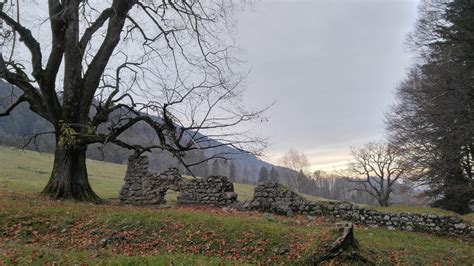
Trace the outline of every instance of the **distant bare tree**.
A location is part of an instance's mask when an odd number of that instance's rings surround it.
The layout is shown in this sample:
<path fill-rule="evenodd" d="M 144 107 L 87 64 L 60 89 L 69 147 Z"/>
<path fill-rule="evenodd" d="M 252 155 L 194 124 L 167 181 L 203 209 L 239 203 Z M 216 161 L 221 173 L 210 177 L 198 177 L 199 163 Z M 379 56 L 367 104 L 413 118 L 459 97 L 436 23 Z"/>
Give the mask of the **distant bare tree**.
<path fill-rule="evenodd" d="M 359 179 L 355 178 L 350 181 L 360 184 L 351 190 L 362 191 L 374 197 L 381 206 L 389 206 L 390 195 L 393 191 L 394 184 L 400 179 L 408 176 L 412 170 L 412 164 L 403 155 L 403 151 L 390 144 L 379 142 L 371 142 L 360 148 L 353 148 L 351 153 L 355 162 L 351 164 L 349 172 L 364 179 Z"/>
<path fill-rule="evenodd" d="M 241 130 L 233 129 L 236 125 L 260 119 L 261 111 L 248 111 L 241 100 L 243 74 L 236 71 L 234 66 L 239 62 L 236 49 L 226 36 L 234 3 L 230 0 L 188 1 L 112 0 L 108 1 L 56 0 L 33 1 L 23 1 L 23 8 L 19 10 L 17 1 L 0 1 L 0 78 L 13 85 L 10 99 L 1 101 L 3 108 L 0 117 L 9 115 L 20 104 L 27 104 L 31 110 L 52 124 L 56 140 L 54 163 L 50 179 L 42 194 L 55 198 L 85 201 L 99 201 L 89 183 L 86 165 L 86 151 L 89 145 L 111 143 L 141 153 L 154 150 L 167 150 L 187 168 L 208 160 L 227 157 L 224 152 L 198 162 L 186 161 L 186 152 L 230 146 L 239 151 L 258 153 L 263 143 Z M 155 138 L 143 142 L 131 143 L 121 138 L 127 129 L 140 126 L 153 129 Z"/>
<path fill-rule="evenodd" d="M 299 191 L 299 181 L 301 177 L 301 172 L 305 171 L 309 165 L 308 158 L 304 153 L 297 150 L 292 147 L 280 160 L 281 164 L 289 169 L 287 172 L 287 178 L 290 186 L 297 191 Z"/>

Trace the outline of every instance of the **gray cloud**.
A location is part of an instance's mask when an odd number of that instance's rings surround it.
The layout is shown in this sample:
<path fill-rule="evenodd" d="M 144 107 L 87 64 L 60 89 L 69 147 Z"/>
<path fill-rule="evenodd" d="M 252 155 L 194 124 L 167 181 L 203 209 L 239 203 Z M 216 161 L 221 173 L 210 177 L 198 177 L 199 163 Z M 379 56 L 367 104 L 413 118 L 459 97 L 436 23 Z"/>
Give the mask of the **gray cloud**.
<path fill-rule="evenodd" d="M 312 164 L 326 163 L 334 158 L 334 162 L 340 162 L 341 158 L 347 155 L 350 146 L 359 145 L 367 140 L 381 138 L 384 132 L 383 123 L 383 113 L 393 101 L 393 89 L 403 77 L 410 64 L 410 56 L 404 46 L 405 36 L 412 28 L 416 18 L 416 1 L 403 0 L 397 1 L 382 0 L 378 1 L 337 0 L 319 1 L 257 1 L 253 8 L 246 9 L 240 16 L 238 25 L 240 46 L 246 50 L 246 58 L 252 71 L 249 77 L 246 99 L 251 105 L 256 106 L 276 101 L 276 105 L 269 111 L 270 121 L 259 129 L 263 135 L 270 137 L 273 144 L 268 153 L 272 161 L 291 146 L 304 151 L 311 155 Z"/>

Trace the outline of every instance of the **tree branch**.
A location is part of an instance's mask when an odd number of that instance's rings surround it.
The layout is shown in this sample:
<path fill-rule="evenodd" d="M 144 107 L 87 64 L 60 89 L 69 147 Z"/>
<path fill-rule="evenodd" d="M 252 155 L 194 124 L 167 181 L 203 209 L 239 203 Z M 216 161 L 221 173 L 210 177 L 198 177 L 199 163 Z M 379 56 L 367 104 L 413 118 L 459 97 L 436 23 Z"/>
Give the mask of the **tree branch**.
<path fill-rule="evenodd" d="M 22 95 L 12 104 L 7 108 L 4 112 L 0 113 L 0 117 L 8 116 L 17 106 L 24 102 L 26 102 L 26 98 Z"/>
<path fill-rule="evenodd" d="M 92 60 L 83 78 L 84 92 L 81 102 L 81 106 L 88 109 L 100 82 L 100 79 L 115 48 L 120 41 L 120 37 L 128 12 L 138 1 L 136 0 L 114 0 L 112 5 L 113 13 L 109 18 L 110 20 L 105 38 L 96 54 Z M 88 112 L 90 110 L 81 110 L 84 112 Z"/>
<path fill-rule="evenodd" d="M 26 76 L 21 70 L 16 68 L 17 71 L 20 71 L 20 73 L 15 73 L 10 71 L 7 67 L 0 51 L 0 78 L 4 79 L 9 83 L 17 87 L 24 92 L 23 96 L 29 104 L 31 110 L 37 113 L 48 121 L 53 122 L 50 117 L 44 104 L 42 95 L 38 91 L 29 81 Z"/>
<path fill-rule="evenodd" d="M 92 37 L 94 33 L 104 25 L 104 24 L 110 17 L 113 13 L 113 9 L 112 8 L 108 8 L 102 11 L 102 12 L 97 18 L 91 25 L 91 26 L 86 29 L 83 35 L 80 40 L 80 45 L 82 49 L 83 53 L 84 53 L 85 49 Z M 82 58 L 84 54 L 81 55 Z"/>
<path fill-rule="evenodd" d="M 62 115 L 62 109 L 56 93 L 56 80 L 60 65 L 61 65 L 65 47 L 65 32 L 66 24 L 64 20 L 64 13 L 62 5 L 59 2 L 59 0 L 49 0 L 49 7 L 50 23 L 52 34 L 52 47 L 44 73 L 40 81 L 39 79 L 40 89 L 44 96 L 51 115 L 55 117 L 55 120 L 59 120 Z"/>
<path fill-rule="evenodd" d="M 42 70 L 43 72 L 42 65 L 42 57 L 41 48 L 39 43 L 33 36 L 30 30 L 26 28 L 2 11 L 0 11 L 0 19 L 2 19 L 15 31 L 21 36 L 20 41 L 24 42 L 25 46 L 30 50 L 32 60 L 31 60 L 33 71 L 33 75 L 37 80 L 41 80 Z"/>

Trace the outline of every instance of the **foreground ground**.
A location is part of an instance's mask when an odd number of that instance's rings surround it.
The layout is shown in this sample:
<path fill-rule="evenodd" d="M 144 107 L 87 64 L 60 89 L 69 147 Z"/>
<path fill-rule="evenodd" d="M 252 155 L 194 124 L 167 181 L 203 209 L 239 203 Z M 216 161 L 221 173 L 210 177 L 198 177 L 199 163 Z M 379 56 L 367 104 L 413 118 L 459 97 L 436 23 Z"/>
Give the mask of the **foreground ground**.
<path fill-rule="evenodd" d="M 322 253 L 322 246 L 335 240 L 331 232 L 333 221 L 320 218 L 297 217 L 287 218 L 271 215 L 209 208 L 176 206 L 169 208 L 133 207 L 107 203 L 100 205 L 53 201 L 36 196 L 46 182 L 50 171 L 51 156 L 0 147 L 0 264 L 60 264 L 64 265 L 81 264 L 161 264 L 186 265 L 193 264 L 204 265 L 277 263 L 282 264 L 300 264 L 310 255 Z M 426 234 L 378 229 L 356 228 L 355 234 L 360 243 L 362 255 L 375 263 L 393 264 L 452 265 L 474 265 L 474 246 L 464 239 L 440 237 Z M 103 198 L 114 198 L 121 184 L 126 166 L 90 161 L 91 182 L 96 192 Z M 251 198 L 253 187 L 249 185 L 235 184 L 240 200 Z M 440 212 L 450 214 L 439 210 L 397 206 L 383 211 Z M 472 215 L 461 218 L 472 219 Z"/>
<path fill-rule="evenodd" d="M 86 263 L 125 264 L 167 264 L 171 263 L 185 265 L 191 262 L 198 264 L 243 264 L 266 263 L 296 264 L 301 263 L 310 255 L 321 251 L 322 244 L 331 242 L 335 237 L 330 233 L 331 224 L 322 219 L 308 219 L 304 217 L 285 218 L 271 215 L 200 207 L 178 207 L 162 209 L 119 206 L 108 204 L 97 205 L 52 201 L 26 193 L 0 191 L 0 264 L 57 263 L 67 265 Z M 474 246 L 466 240 L 451 238 L 443 238 L 426 234 L 374 229 L 356 228 L 356 237 L 360 243 L 363 256 L 376 263 L 435 265 L 436 264 L 471 265 L 474 261 Z"/>

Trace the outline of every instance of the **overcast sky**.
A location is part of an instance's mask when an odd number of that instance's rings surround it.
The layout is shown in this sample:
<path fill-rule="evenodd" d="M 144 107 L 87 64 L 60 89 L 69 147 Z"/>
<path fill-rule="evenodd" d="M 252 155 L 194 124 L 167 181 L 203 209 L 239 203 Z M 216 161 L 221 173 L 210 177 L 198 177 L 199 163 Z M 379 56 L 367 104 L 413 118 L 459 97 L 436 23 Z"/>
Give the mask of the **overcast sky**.
<path fill-rule="evenodd" d="M 318 169 L 332 170 L 348 163 L 350 147 L 383 138 L 384 134 L 383 114 L 394 100 L 394 88 L 404 76 L 412 60 L 405 44 L 406 34 L 412 29 L 416 19 L 417 0 L 260 0 L 239 15 L 238 29 L 240 46 L 245 49 L 245 57 L 252 70 L 247 81 L 246 101 L 255 106 L 277 102 L 268 113 L 270 121 L 259 128 L 260 133 L 270 138 L 271 146 L 267 151 L 266 160 L 276 163 L 285 151 L 292 147 L 305 152 L 308 156 L 312 165 L 311 170 Z"/>

